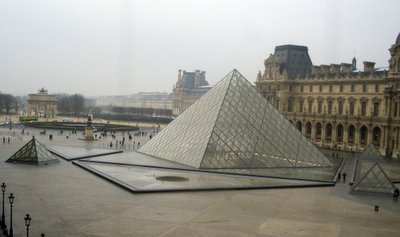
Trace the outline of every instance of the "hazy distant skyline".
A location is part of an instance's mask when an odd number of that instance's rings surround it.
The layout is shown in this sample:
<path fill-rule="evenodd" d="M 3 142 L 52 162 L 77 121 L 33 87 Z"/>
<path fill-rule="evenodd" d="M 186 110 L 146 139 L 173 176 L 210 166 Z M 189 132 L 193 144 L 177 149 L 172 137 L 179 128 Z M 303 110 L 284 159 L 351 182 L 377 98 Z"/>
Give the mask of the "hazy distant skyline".
<path fill-rule="evenodd" d="M 350 62 L 355 55 L 361 70 L 363 61 L 376 61 L 376 67 L 388 67 L 389 54 L 388 49 L 394 42 L 400 31 L 398 24 L 400 20 L 400 1 L 396 0 L 317 0 L 241 0 L 193 1 L 185 0 L 33 0 L 1 0 L 0 5 L 0 92 L 21 95 L 32 93 L 43 87 L 51 93 L 81 93 L 86 96 L 101 95 L 126 95 L 143 91 L 171 92 L 179 69 L 190 71 L 197 69 L 206 71 L 206 78 L 212 86 L 235 67 L 253 84 L 259 70 L 264 71 L 263 61 L 272 53 L 276 45 L 291 44 L 307 46 L 313 65 Z"/>

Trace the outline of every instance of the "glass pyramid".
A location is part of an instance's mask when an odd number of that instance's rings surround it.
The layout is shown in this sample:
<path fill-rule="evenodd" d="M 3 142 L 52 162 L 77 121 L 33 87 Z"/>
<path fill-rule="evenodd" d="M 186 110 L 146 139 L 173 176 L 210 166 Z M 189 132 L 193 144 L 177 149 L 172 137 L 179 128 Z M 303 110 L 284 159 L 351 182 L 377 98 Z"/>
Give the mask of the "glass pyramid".
<path fill-rule="evenodd" d="M 367 173 L 358 181 L 352 186 L 352 191 L 361 192 L 386 193 L 392 193 L 395 188 L 395 187 L 384 172 L 380 165 L 376 162 Z"/>
<path fill-rule="evenodd" d="M 383 157 L 376 147 L 371 143 L 371 144 L 367 146 L 361 154 L 360 157 L 360 159 L 376 159 L 381 160 L 385 159 Z"/>
<path fill-rule="evenodd" d="M 227 75 L 208 92 L 152 139 L 142 147 L 139 151 L 146 154 L 203 169 L 225 169 L 299 167 L 330 167 L 334 165 L 326 157 L 262 96 L 258 93 L 254 86 L 243 77 L 236 69 Z"/>
<path fill-rule="evenodd" d="M 59 161 L 55 155 L 54 155 L 47 150 L 45 146 L 38 141 L 33 137 L 30 141 L 21 148 L 7 160 L 6 161 L 6 162 L 13 163 L 28 163 L 40 165 L 46 165 L 50 163 L 60 162 Z"/>

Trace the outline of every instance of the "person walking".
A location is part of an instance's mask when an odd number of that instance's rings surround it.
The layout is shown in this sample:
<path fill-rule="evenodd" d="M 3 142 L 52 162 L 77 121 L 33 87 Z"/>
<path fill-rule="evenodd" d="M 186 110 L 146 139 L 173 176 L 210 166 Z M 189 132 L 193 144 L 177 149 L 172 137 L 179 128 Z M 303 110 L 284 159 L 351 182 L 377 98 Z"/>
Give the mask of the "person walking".
<path fill-rule="evenodd" d="M 398 188 L 396 188 L 393 192 L 393 200 L 397 201 L 400 193 Z"/>
<path fill-rule="evenodd" d="M 346 182 L 346 173 L 345 172 L 342 174 L 343 178 L 343 182 Z"/>
<path fill-rule="evenodd" d="M 339 171 L 337 181 L 340 181 L 341 179 L 341 173 Z"/>

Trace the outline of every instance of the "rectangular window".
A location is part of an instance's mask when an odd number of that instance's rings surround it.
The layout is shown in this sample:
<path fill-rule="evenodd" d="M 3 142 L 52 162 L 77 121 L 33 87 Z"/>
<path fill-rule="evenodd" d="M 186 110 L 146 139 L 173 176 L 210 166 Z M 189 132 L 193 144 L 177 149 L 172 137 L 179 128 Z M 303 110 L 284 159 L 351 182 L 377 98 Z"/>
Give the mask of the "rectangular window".
<path fill-rule="evenodd" d="M 349 111 L 350 115 L 354 115 L 354 111 L 355 103 L 356 102 L 352 101 L 349 103 Z"/>
<path fill-rule="evenodd" d="M 309 87 L 309 92 L 313 92 L 313 86 L 311 84 Z"/>
<path fill-rule="evenodd" d="M 300 90 L 302 92 L 304 92 L 304 87 L 305 86 L 301 85 Z"/>
<path fill-rule="evenodd" d="M 343 85 L 340 85 L 339 87 L 339 91 L 342 92 L 343 92 Z"/>
<path fill-rule="evenodd" d="M 351 86 L 351 92 L 355 92 L 355 85 L 353 83 Z"/>
<path fill-rule="evenodd" d="M 323 86 L 321 85 L 319 85 L 319 92 L 322 92 L 323 90 Z"/>
<path fill-rule="evenodd" d="M 329 85 L 329 92 L 333 92 L 333 86 L 331 85 Z"/>
<path fill-rule="evenodd" d="M 278 98 L 276 101 L 276 108 L 279 112 L 279 102 L 280 102 Z"/>
<path fill-rule="evenodd" d="M 333 101 L 328 101 L 328 114 L 332 114 Z"/>
<path fill-rule="evenodd" d="M 292 92 L 292 86 L 290 84 L 288 87 L 288 91 L 291 92 Z"/>
<path fill-rule="evenodd" d="M 374 109 L 373 114 L 374 116 L 378 116 L 379 114 L 379 102 L 374 102 Z"/>
<path fill-rule="evenodd" d="M 398 111 L 398 104 L 399 103 L 395 102 L 394 107 L 394 117 L 396 117 L 398 112 L 397 109 Z"/>
<path fill-rule="evenodd" d="M 375 86 L 375 92 L 379 92 L 380 88 L 380 86 L 381 85 L 377 84 Z"/>
<path fill-rule="evenodd" d="M 343 101 L 338 101 L 338 114 L 343 114 Z"/>
<path fill-rule="evenodd" d="M 367 92 L 368 89 L 367 84 L 363 84 L 363 92 Z"/>
<path fill-rule="evenodd" d="M 368 102 L 365 101 L 361 102 L 361 114 L 362 116 L 366 116 L 366 113 L 367 103 Z"/>
<path fill-rule="evenodd" d="M 312 111 L 313 101 L 309 101 L 308 104 L 308 113 L 312 113 Z"/>

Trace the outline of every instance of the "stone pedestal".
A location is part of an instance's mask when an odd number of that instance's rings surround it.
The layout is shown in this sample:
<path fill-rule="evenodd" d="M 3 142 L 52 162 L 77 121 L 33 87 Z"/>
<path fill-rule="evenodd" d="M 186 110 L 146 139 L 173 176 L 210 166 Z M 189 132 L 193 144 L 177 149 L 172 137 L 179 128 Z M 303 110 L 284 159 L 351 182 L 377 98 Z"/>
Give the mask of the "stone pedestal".
<path fill-rule="evenodd" d="M 93 127 L 85 127 L 85 131 L 84 138 L 82 140 L 90 141 L 94 141 L 95 139 L 93 133 Z"/>

